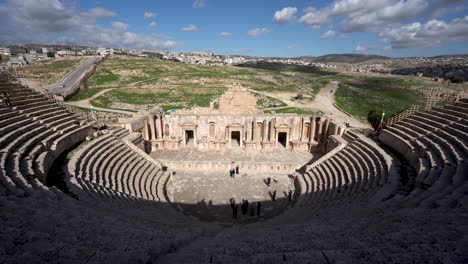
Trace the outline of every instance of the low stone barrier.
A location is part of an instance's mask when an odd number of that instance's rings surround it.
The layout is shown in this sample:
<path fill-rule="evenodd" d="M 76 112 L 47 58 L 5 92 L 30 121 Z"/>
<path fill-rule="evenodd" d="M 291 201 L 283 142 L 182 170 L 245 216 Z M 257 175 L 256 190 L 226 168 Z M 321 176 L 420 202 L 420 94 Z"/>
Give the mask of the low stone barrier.
<path fill-rule="evenodd" d="M 234 164 L 228 161 L 186 161 L 164 160 L 160 160 L 162 164 L 172 170 L 191 171 L 228 171 L 234 166 L 239 166 L 240 173 L 247 172 L 260 172 L 283 173 L 289 173 L 294 171 L 300 167 L 300 166 L 296 164 L 280 163 L 248 163 L 238 162 Z"/>

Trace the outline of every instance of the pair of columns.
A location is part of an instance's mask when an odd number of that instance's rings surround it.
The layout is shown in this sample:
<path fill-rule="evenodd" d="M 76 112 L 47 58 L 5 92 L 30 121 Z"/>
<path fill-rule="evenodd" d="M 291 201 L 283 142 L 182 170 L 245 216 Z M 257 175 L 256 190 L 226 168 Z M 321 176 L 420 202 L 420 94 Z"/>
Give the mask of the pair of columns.
<path fill-rule="evenodd" d="M 145 124 L 144 134 L 146 134 L 146 138 L 149 139 L 149 135 L 151 135 L 151 139 L 153 140 L 158 139 L 162 139 L 163 135 L 162 130 L 162 116 L 160 115 L 154 116 L 156 115 L 150 115 L 148 118 L 149 129 L 147 126 L 147 124 Z"/>

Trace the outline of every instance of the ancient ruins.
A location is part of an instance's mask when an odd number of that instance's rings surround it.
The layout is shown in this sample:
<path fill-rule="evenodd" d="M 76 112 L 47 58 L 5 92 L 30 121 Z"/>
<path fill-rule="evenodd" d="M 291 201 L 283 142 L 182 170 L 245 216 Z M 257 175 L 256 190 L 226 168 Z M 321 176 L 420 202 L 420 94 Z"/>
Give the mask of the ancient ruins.
<path fill-rule="evenodd" d="M 65 106 L 53 97 L 23 86 L 8 71 L 0 74 L 0 92 L 8 93 L 12 106 L 0 105 L 0 263 L 325 263 L 467 263 L 467 207 L 468 99 L 459 95 L 442 106 L 432 105 L 423 111 L 412 109 L 395 118 L 381 131 L 361 131 L 347 128 L 325 117 L 290 114 L 265 114 L 257 109 L 255 97 L 241 87 L 235 86 L 209 107 L 166 112 L 156 109 L 125 117 L 96 120 L 95 116 Z"/>
<path fill-rule="evenodd" d="M 260 151 L 271 152 L 281 148 L 287 149 L 294 152 L 309 151 L 316 151 L 319 144 L 325 142 L 329 135 L 342 135 L 345 130 L 344 126 L 335 124 L 323 116 L 302 116 L 294 114 L 264 114 L 257 110 L 255 96 L 241 87 L 235 87 L 227 91 L 219 100 L 219 109 L 213 109 L 214 102 L 210 108 L 196 107 L 189 110 L 178 110 L 167 114 L 161 111 L 140 117 L 135 117 L 133 121 L 124 125 L 133 132 L 142 132 L 147 151 L 154 151 L 158 149 L 170 149 L 175 150 L 183 148 L 194 148 L 201 151 L 223 151 L 228 149 L 239 148 L 246 151 Z"/>

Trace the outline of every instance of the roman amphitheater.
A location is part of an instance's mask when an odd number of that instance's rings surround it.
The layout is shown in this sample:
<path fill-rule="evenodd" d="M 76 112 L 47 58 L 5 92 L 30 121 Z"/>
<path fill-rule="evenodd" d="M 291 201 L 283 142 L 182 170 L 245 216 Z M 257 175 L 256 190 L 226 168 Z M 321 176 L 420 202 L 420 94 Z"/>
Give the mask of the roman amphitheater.
<path fill-rule="evenodd" d="M 97 121 L 69 108 L 49 95 L 21 85 L 9 73 L 2 73 L 0 92 L 10 93 L 12 107 L 0 106 L 0 263 L 468 263 L 468 161 L 468 99 L 459 96 L 441 107 L 429 107 L 423 111 L 405 111 L 377 133 L 351 128 L 329 117 L 292 114 L 266 114 L 257 109 L 255 96 L 236 84 L 209 107 L 196 107 L 167 113 L 155 108 L 129 116 Z M 243 212 L 242 200 L 250 201 L 247 213 Z"/>

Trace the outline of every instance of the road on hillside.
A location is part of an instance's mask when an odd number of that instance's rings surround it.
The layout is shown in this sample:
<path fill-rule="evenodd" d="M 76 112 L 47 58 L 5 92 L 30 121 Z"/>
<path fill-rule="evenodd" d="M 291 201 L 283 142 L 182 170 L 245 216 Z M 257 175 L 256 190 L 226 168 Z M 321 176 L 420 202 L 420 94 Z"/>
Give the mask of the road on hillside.
<path fill-rule="evenodd" d="M 67 95 L 72 93 L 75 91 L 69 91 L 80 82 L 83 75 L 86 70 L 95 63 L 99 61 L 100 57 L 92 57 L 83 63 L 78 67 L 71 72 L 66 75 L 65 77 L 58 81 L 54 84 L 44 87 L 54 94 L 61 95 Z"/>

